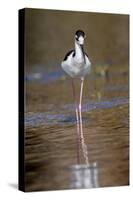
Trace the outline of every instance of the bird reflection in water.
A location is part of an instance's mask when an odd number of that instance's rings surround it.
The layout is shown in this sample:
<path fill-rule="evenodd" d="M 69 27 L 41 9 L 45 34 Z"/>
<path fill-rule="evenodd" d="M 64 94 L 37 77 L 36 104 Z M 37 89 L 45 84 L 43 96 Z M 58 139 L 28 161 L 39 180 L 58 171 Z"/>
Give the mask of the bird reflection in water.
<path fill-rule="evenodd" d="M 97 163 L 95 162 L 91 163 L 87 164 L 89 165 L 74 165 L 70 167 L 71 172 L 70 175 L 71 173 L 70 184 L 70 188 L 72 189 L 95 188 L 99 187 L 98 180 L 98 170 Z"/>
<path fill-rule="evenodd" d="M 80 149 L 77 149 L 78 154 L 77 152 L 78 157 L 77 158 L 78 164 L 74 165 L 73 164 L 70 168 L 70 177 L 71 175 L 70 182 L 70 188 L 73 189 L 93 188 L 95 188 L 99 187 L 98 178 L 98 169 L 97 162 L 94 162 L 90 163 L 88 158 L 88 154 L 87 145 L 86 146 L 84 135 L 83 136 L 81 141 L 80 139 L 80 144 L 78 144 L 78 148 L 79 148 L 81 143 L 81 149 L 84 159 L 85 163 L 84 164 L 80 164 L 80 154 L 79 156 Z"/>

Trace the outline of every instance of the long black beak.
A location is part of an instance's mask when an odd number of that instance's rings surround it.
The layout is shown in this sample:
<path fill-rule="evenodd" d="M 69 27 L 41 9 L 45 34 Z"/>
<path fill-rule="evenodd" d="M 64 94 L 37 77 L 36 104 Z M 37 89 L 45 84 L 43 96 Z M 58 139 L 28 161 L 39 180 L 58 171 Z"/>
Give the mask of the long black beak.
<path fill-rule="evenodd" d="M 85 55 L 84 51 L 83 44 L 80 44 L 83 55 L 84 61 L 85 63 Z"/>

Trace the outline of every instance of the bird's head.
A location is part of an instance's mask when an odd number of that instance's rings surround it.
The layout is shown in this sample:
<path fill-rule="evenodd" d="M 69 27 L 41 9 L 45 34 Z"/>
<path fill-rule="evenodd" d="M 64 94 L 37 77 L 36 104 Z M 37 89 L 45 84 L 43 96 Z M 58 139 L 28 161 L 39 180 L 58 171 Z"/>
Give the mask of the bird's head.
<path fill-rule="evenodd" d="M 76 42 L 80 45 L 83 45 L 84 43 L 85 37 L 86 37 L 84 32 L 81 30 L 77 30 L 75 34 L 75 38 Z"/>

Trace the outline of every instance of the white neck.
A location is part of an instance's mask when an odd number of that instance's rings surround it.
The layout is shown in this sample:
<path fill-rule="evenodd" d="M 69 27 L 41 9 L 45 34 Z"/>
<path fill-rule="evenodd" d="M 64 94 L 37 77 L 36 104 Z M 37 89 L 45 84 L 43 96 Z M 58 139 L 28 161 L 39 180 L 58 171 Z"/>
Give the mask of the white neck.
<path fill-rule="evenodd" d="M 75 41 L 75 56 L 76 60 L 80 61 L 78 62 L 83 62 L 84 61 L 84 57 L 83 52 L 80 45 L 78 44 L 76 40 Z"/>

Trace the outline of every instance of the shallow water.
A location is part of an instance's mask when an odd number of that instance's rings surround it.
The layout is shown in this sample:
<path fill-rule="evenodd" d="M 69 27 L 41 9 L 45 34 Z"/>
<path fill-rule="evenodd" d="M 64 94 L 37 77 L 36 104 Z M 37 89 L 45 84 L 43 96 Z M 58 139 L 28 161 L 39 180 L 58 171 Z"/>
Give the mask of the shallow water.
<path fill-rule="evenodd" d="M 100 187 L 126 185 L 129 183 L 129 165 L 128 161 L 129 157 L 129 117 L 128 108 L 129 104 L 128 99 L 128 65 L 122 66 L 110 66 L 108 77 L 95 74 L 93 74 L 85 80 L 82 110 L 84 137 L 89 164 L 87 166 L 84 159 L 85 152 L 83 151 L 82 144 L 77 144 L 75 109 L 72 95 L 71 82 L 61 71 L 49 72 L 31 73 L 26 76 L 26 100 L 25 123 L 25 150 L 26 154 L 25 158 L 26 164 L 26 191 L 45 190 Z M 77 80 L 76 85 L 77 92 L 79 90 L 79 84 Z M 77 156 L 79 152 L 79 163 Z"/>

